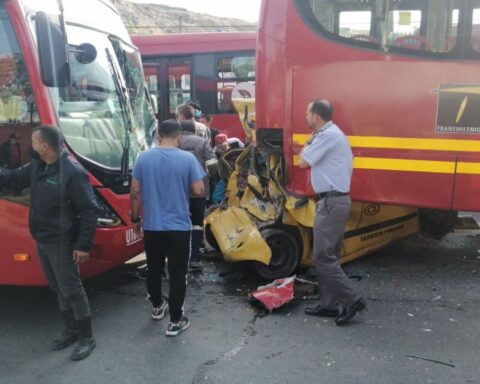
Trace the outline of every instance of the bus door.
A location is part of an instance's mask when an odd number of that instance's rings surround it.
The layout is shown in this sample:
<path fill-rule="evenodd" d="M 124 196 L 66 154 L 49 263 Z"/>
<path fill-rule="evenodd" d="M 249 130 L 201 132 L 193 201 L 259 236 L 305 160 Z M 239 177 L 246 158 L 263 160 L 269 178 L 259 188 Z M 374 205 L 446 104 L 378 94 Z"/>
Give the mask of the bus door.
<path fill-rule="evenodd" d="M 152 64 L 144 63 L 143 67 L 145 79 L 149 92 L 151 96 L 154 100 L 153 105 L 155 115 L 157 119 L 160 119 L 160 113 L 163 99 L 160 91 L 159 82 L 159 68 L 158 64 Z"/>
<path fill-rule="evenodd" d="M 143 63 L 145 79 L 151 95 L 156 97 L 157 104 L 155 113 L 158 121 L 176 118 L 176 111 L 177 107 L 185 103 L 192 98 L 192 57 L 164 57 Z"/>
<path fill-rule="evenodd" d="M 166 96 L 164 100 L 165 104 L 165 118 L 176 118 L 176 111 L 177 107 L 185 103 L 192 98 L 191 76 L 192 70 L 192 62 L 191 58 L 169 58 L 166 63 L 165 70 L 166 77 L 164 77 L 167 81 L 166 92 Z"/>

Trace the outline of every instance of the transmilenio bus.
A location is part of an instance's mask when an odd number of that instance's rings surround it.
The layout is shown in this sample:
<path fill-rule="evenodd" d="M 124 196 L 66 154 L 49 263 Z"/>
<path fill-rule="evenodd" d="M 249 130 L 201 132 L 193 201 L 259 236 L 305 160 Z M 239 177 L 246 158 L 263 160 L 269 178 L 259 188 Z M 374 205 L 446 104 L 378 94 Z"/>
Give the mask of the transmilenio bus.
<path fill-rule="evenodd" d="M 99 0 L 41 0 L 0 0 L 0 141 L 4 150 L 10 142 L 17 147 L 15 158 L 22 164 L 29 162 L 30 130 L 40 124 L 53 124 L 61 127 L 69 150 L 86 168 L 101 207 L 101 211 L 90 261 L 82 266 L 82 276 L 88 277 L 111 268 L 143 251 L 143 240 L 134 235 L 129 217 L 129 189 L 131 168 L 139 153 L 152 144 L 155 121 L 145 84 L 139 52 L 133 45 L 117 11 L 109 1 Z M 29 190 L 2 190 L 0 194 L 0 284 L 27 285 L 44 285 L 45 281 L 28 228 Z"/>
<path fill-rule="evenodd" d="M 195 99 L 199 101 L 203 111 L 210 114 L 213 118 L 212 126 L 229 135 L 243 139 L 245 135 L 237 114 L 231 100 L 234 89 L 240 85 L 246 85 L 239 97 L 254 97 L 256 32 L 234 32 L 228 33 L 220 32 L 215 33 L 180 34 L 166 35 L 135 36 L 131 39 L 141 52 L 147 84 L 152 95 L 156 95 L 158 107 L 157 116 L 160 121 L 170 118 L 174 118 L 177 106 L 186 102 L 191 99 Z"/>
<path fill-rule="evenodd" d="M 351 195 L 353 200 L 429 208 L 421 213 L 423 223 L 437 233 L 447 231 L 457 211 L 480 211 L 480 201 L 477 197 L 480 187 L 480 64 L 480 0 L 263 0 L 258 35 L 256 79 L 257 140 L 266 149 L 283 154 L 285 162 L 285 185 L 288 191 L 299 196 L 312 196 L 308 171 L 297 167 L 298 156 L 310 133 L 305 122 L 305 112 L 310 100 L 320 97 L 329 99 L 334 105 L 334 120 L 348 135 L 355 157 Z"/>

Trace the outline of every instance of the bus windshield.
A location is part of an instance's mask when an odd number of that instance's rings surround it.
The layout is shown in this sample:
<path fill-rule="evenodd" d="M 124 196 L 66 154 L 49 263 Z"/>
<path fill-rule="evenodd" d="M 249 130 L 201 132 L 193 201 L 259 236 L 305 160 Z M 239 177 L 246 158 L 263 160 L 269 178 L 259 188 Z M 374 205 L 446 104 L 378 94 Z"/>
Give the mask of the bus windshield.
<path fill-rule="evenodd" d="M 112 41 L 106 33 L 77 26 L 67 25 L 68 42 L 70 46 L 77 47 L 86 41 L 91 42 L 96 47 L 97 57 L 93 62 L 85 64 L 78 62 L 74 48 L 69 53 L 71 84 L 64 88 L 51 88 L 51 94 L 67 144 L 78 155 L 104 168 L 120 169 L 125 145 L 129 145 L 129 168 L 133 165 L 140 152 L 152 141 L 146 139 L 147 131 L 151 130 L 153 118 L 145 94 L 142 69 L 139 60 L 133 59 L 135 55 L 132 48 L 128 53 L 122 54 L 119 61 L 120 44 Z M 115 85 L 117 80 L 128 89 L 130 106 L 126 112 L 124 109 L 123 96 Z M 119 67 L 125 79 L 115 79 L 117 71 L 112 65 Z M 108 58 L 117 57 L 117 62 Z M 125 118 L 125 113 L 130 114 L 130 118 Z"/>

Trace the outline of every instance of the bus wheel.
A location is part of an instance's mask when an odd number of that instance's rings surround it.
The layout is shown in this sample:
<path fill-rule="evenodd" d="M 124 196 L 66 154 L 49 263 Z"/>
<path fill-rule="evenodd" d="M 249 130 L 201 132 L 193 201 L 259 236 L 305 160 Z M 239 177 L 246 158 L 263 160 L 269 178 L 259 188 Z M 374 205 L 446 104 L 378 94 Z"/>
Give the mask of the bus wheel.
<path fill-rule="evenodd" d="M 269 266 L 259 262 L 252 263 L 257 274 L 261 277 L 268 280 L 273 280 L 291 275 L 295 270 L 299 262 L 300 256 L 300 248 L 294 236 L 287 230 L 280 228 L 268 228 L 260 231 L 271 250 L 272 255 Z"/>
<path fill-rule="evenodd" d="M 427 237 L 438 239 L 446 235 L 452 231 L 455 225 L 458 215 L 458 211 L 432 210 L 434 209 L 420 209 L 419 212 L 420 229 L 422 234 Z"/>

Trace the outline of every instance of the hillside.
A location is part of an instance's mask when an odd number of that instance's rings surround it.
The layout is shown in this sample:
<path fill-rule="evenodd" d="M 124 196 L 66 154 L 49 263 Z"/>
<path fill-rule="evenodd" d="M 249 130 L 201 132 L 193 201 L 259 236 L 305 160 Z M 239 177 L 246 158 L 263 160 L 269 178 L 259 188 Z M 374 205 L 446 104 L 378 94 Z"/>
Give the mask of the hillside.
<path fill-rule="evenodd" d="M 180 8 L 154 4 L 142 4 L 130 2 L 126 0 L 116 0 L 114 3 L 121 14 L 125 24 L 132 35 L 138 35 L 198 32 L 227 31 L 252 31 L 256 30 L 256 24 L 250 23 L 242 20 L 229 18 L 222 18 L 188 11 L 184 8 Z"/>

